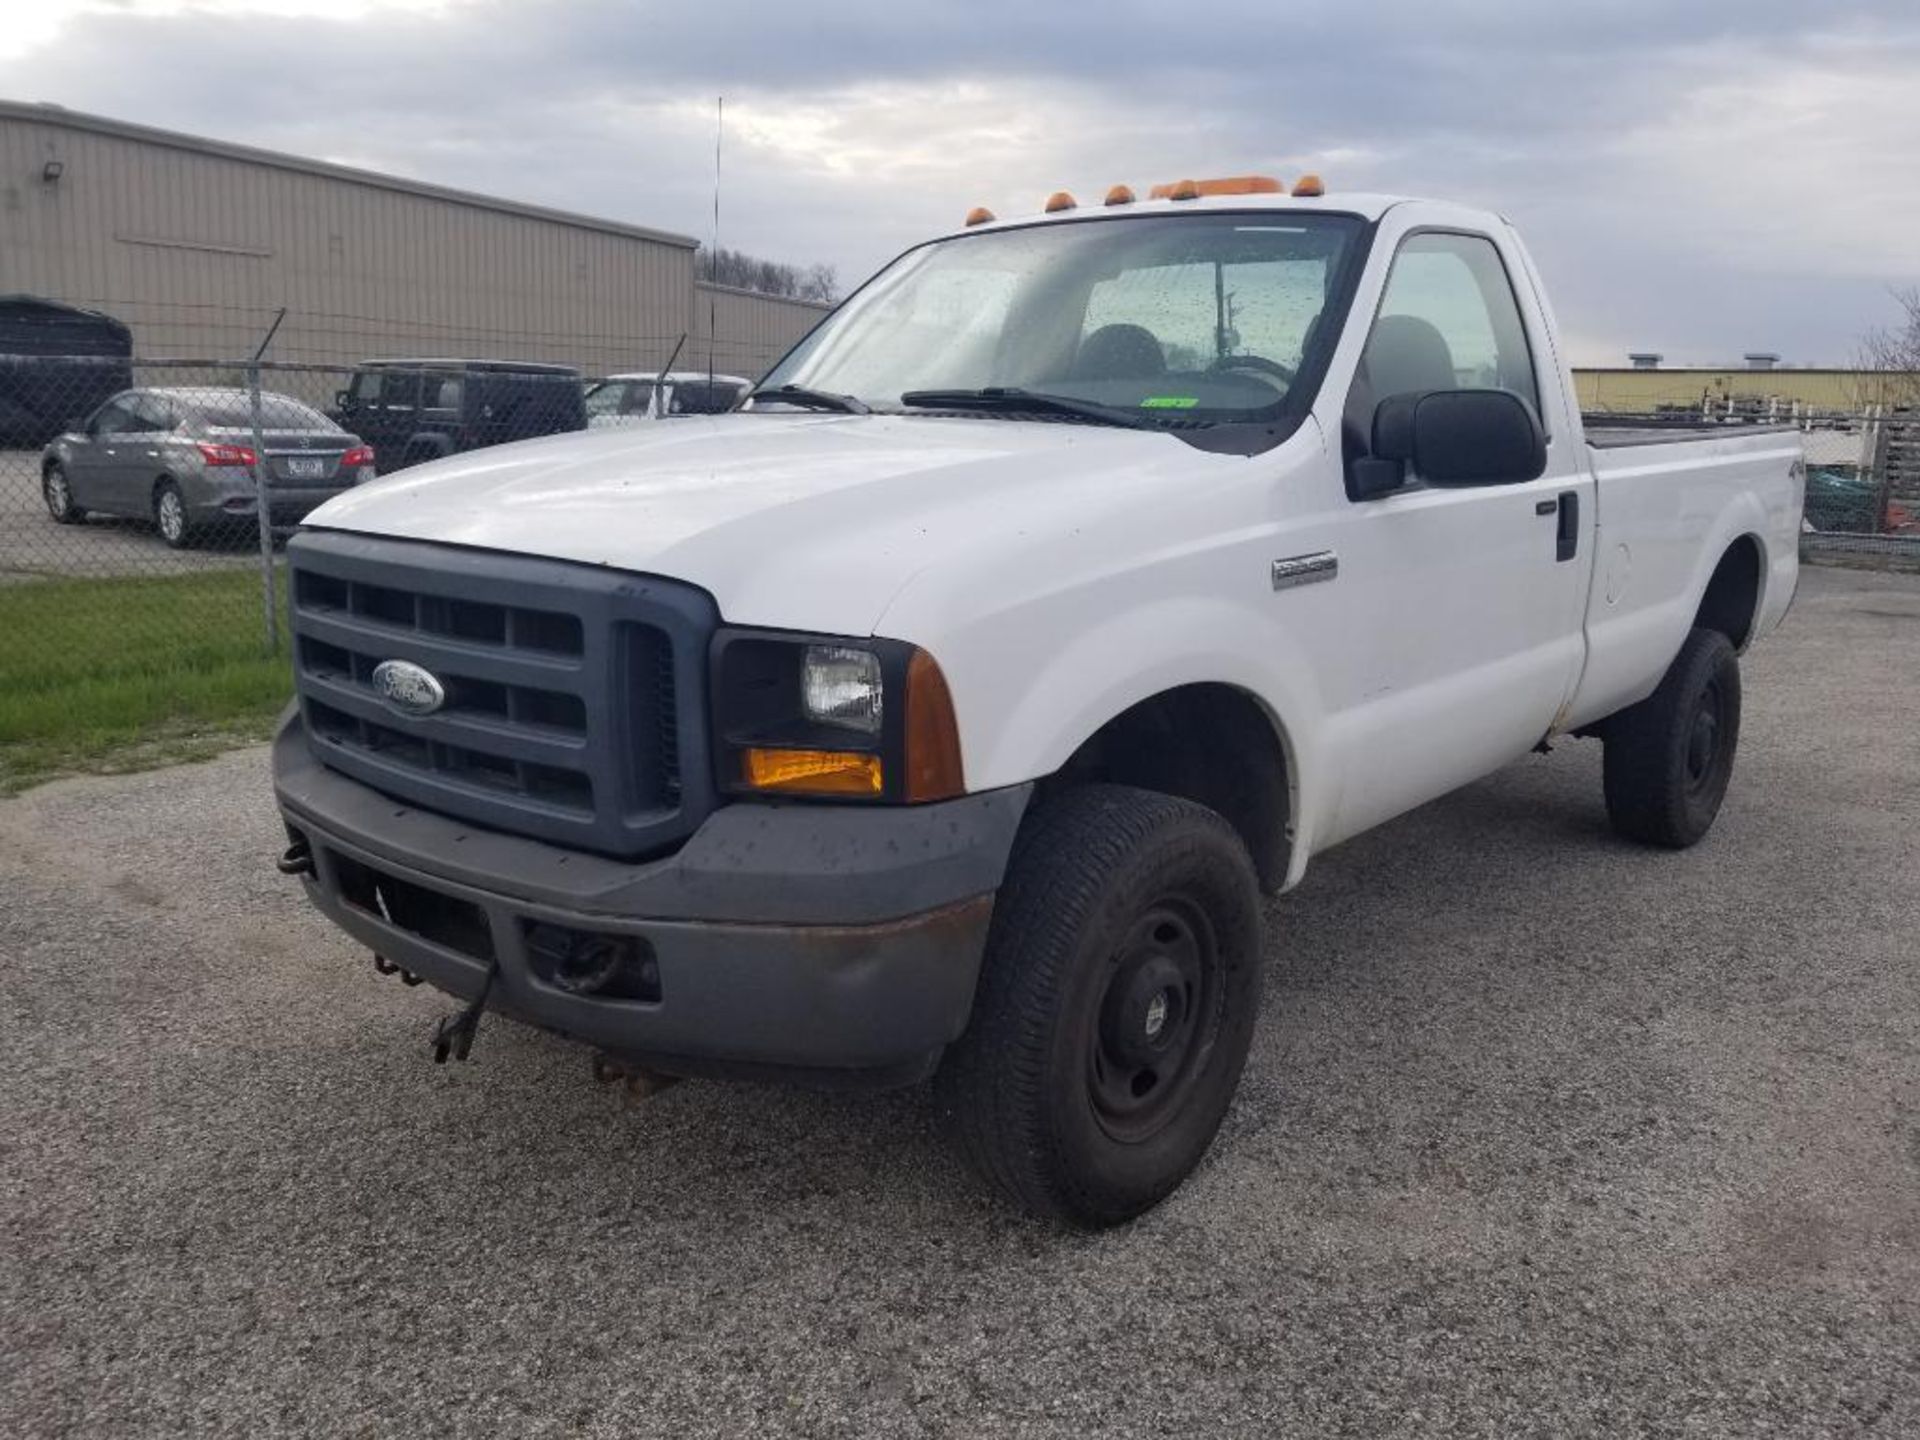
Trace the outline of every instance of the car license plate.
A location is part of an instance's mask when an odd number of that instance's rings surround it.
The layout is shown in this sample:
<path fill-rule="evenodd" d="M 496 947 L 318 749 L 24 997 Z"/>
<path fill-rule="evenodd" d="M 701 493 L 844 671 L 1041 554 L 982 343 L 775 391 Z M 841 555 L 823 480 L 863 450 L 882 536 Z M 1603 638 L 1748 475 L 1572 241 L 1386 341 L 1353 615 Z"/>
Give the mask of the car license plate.
<path fill-rule="evenodd" d="M 286 472 L 290 478 L 307 479 L 323 478 L 328 472 L 328 460 L 323 457 L 295 457 L 285 460 Z"/>

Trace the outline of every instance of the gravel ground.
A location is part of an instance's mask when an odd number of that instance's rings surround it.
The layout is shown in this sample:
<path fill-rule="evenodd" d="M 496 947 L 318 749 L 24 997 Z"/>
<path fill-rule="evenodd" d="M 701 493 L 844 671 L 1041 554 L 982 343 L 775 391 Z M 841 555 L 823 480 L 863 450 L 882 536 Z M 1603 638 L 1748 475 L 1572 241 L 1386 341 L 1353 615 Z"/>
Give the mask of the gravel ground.
<path fill-rule="evenodd" d="M 277 877 L 263 751 L 141 777 L 62 783 L 0 805 L 0 1430 L 12 1435 L 174 1433 L 730 1435 L 1916 1434 L 1920 1412 L 1920 579 L 1814 570 L 1785 629 L 1751 657 L 1742 761 L 1718 829 L 1694 852 L 1656 855 L 1608 838 L 1594 744 L 1568 744 L 1322 857 L 1303 889 L 1273 906 L 1268 1003 L 1242 1092 L 1207 1165 L 1170 1203 L 1126 1230 L 1065 1235 L 995 1206 L 949 1166 L 917 1093 L 862 1098 L 690 1083 L 636 1107 L 591 1084 L 583 1051 L 496 1021 L 466 1067 L 429 1064 L 425 1036 L 449 1001 L 381 978 Z"/>
<path fill-rule="evenodd" d="M 95 515 L 78 525 L 58 526 L 47 513 L 41 492 L 41 451 L 0 449 L 0 585 L 41 576 L 87 577 L 170 574 L 258 565 L 257 534 L 251 516 L 224 528 L 217 542 L 187 551 L 170 551 L 149 522 Z"/>

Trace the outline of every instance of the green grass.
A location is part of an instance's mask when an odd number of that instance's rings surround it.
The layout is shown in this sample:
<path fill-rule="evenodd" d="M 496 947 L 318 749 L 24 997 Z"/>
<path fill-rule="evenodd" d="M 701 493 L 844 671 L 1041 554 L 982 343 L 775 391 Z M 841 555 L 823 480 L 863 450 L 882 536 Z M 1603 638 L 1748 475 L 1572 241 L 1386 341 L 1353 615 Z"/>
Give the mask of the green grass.
<path fill-rule="evenodd" d="M 126 771 L 210 756 L 239 743 L 265 737 L 292 690 L 286 655 L 266 654 L 257 571 L 233 570 L 156 578 L 52 579 L 0 585 L 0 795 L 61 774 Z"/>

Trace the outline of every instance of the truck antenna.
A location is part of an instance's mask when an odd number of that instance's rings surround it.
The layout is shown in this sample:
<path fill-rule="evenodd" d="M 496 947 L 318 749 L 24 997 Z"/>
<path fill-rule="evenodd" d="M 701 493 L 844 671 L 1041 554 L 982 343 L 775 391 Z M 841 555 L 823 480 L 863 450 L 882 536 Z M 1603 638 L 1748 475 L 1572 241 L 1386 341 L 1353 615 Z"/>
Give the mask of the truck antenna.
<path fill-rule="evenodd" d="M 716 128 L 714 162 L 712 274 L 709 281 L 718 282 L 720 258 L 719 254 L 722 144 L 724 130 L 724 96 L 720 95 L 716 97 Z M 716 303 L 711 289 L 708 295 L 709 316 L 708 321 L 709 395 L 713 389 L 715 366 Z"/>

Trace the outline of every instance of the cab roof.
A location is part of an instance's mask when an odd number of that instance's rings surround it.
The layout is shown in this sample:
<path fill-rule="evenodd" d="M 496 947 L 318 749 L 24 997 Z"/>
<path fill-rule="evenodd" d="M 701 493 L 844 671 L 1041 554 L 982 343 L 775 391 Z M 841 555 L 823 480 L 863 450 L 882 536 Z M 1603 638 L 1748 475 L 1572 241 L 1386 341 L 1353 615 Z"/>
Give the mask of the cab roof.
<path fill-rule="evenodd" d="M 1270 212 L 1278 214 L 1305 214 L 1310 213 L 1354 215 L 1373 222 L 1397 205 L 1414 202 L 1416 197 L 1332 190 L 1319 196 L 1299 196 L 1277 193 L 1203 194 L 1193 199 L 1141 198 L 1126 203 L 1105 204 L 1097 193 L 1069 208 L 1041 209 L 1028 213 L 1006 215 L 948 232 L 957 235 L 1097 218 L 1118 218 L 1132 216 L 1160 216 L 1201 212 Z"/>

